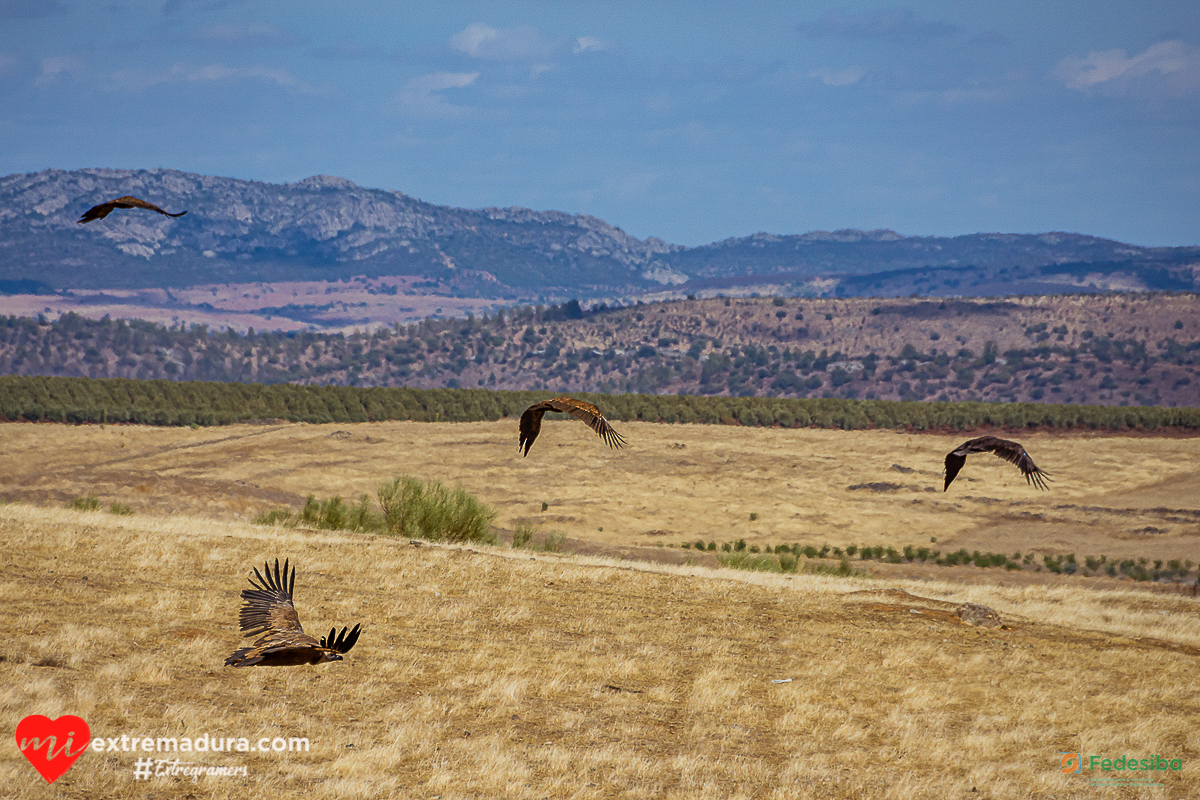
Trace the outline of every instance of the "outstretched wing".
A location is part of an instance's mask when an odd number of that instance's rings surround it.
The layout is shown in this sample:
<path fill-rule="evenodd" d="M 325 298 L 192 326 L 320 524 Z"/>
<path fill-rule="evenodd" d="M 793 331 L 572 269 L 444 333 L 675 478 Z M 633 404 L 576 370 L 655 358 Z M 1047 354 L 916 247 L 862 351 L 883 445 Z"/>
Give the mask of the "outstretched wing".
<path fill-rule="evenodd" d="M 1028 483 L 1042 490 L 1048 490 L 1046 483 L 1049 479 L 1046 473 L 1036 466 L 1022 445 L 1014 441 L 991 437 L 992 441 L 988 443 L 988 449 L 997 456 L 1020 468 Z"/>
<path fill-rule="evenodd" d="M 609 422 L 604 417 L 599 408 L 592 404 L 569 397 L 563 396 L 546 401 L 542 404 L 550 410 L 567 413 L 584 422 L 590 427 L 612 448 L 619 448 L 625 444 L 624 438 L 612 428 Z"/>
<path fill-rule="evenodd" d="M 106 217 L 115 209 L 119 208 L 123 209 L 140 208 L 153 211 L 169 217 L 179 217 L 187 213 L 187 210 L 176 213 L 171 213 L 151 203 L 132 196 L 123 196 L 113 200 L 94 206 L 86 211 L 77 222 L 85 223 Z"/>
<path fill-rule="evenodd" d="M 527 455 L 529 449 L 538 436 L 540 432 L 542 418 L 548 409 L 545 403 L 538 403 L 526 409 L 520 418 L 519 427 L 520 436 L 519 441 L 519 448 L 523 456 Z"/>
<path fill-rule="evenodd" d="M 964 465 L 967 457 L 955 451 L 946 455 L 945 460 L 945 478 L 944 491 L 948 490 L 949 486 Z"/>
<path fill-rule="evenodd" d="M 293 603 L 292 591 L 295 579 L 295 567 L 291 568 L 289 577 L 289 565 L 286 559 L 281 577 L 277 558 L 274 573 L 271 572 L 269 564 L 264 564 L 263 575 L 254 567 L 254 577 L 250 579 L 253 589 L 242 590 L 241 596 L 245 602 L 239 613 L 240 628 L 247 637 L 259 634 L 266 634 L 265 638 L 305 636 Z"/>
<path fill-rule="evenodd" d="M 347 627 L 343 627 L 342 631 L 335 636 L 336 628 L 332 628 L 328 636 L 321 639 L 320 646 L 331 649 L 343 654 L 348 653 L 353 647 L 359 638 L 361 625 L 357 623 L 347 636 Z"/>
<path fill-rule="evenodd" d="M 77 222 L 80 223 L 87 223 L 107 216 L 117 207 L 114 201 L 110 201 L 92 207 L 85 211 Z"/>

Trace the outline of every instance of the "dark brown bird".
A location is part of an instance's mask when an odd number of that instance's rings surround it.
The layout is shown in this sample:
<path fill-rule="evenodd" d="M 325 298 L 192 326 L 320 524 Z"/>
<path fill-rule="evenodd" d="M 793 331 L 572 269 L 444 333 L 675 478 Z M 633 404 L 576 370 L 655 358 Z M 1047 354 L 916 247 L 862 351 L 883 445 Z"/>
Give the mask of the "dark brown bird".
<path fill-rule="evenodd" d="M 1047 490 L 1048 474 L 1036 466 L 1022 445 L 1016 442 L 992 436 L 983 436 L 966 441 L 945 457 L 945 469 L 946 473 L 944 491 L 948 490 L 949 486 L 964 465 L 968 454 L 991 452 L 1018 467 L 1024 475 L 1028 483 L 1042 490 Z"/>
<path fill-rule="evenodd" d="M 132 196 L 124 196 L 93 206 L 85 212 L 77 222 L 86 223 L 106 217 L 115 209 L 125 209 L 140 208 L 154 211 L 169 217 L 178 217 L 186 214 L 187 210 L 177 213 L 170 213 L 155 205 Z"/>
<path fill-rule="evenodd" d="M 356 643 L 360 634 L 360 625 L 356 625 L 348 634 L 345 626 L 339 634 L 334 627 L 327 637 L 318 640 L 304 633 L 293 604 L 294 566 L 289 577 L 288 560 L 284 563 L 282 581 L 277 558 L 273 575 L 268 564 L 264 564 L 263 576 L 256 568 L 250 582 L 254 588 L 242 591 L 241 596 L 245 602 L 240 611 L 240 627 L 245 637 L 264 633 L 252 646 L 238 650 L 225 660 L 225 666 L 290 666 L 341 661 Z"/>
<path fill-rule="evenodd" d="M 519 428 L 520 434 L 519 447 L 524 457 L 540 433 L 542 418 L 547 411 L 563 412 L 585 422 L 612 448 L 619 448 L 625 444 L 623 437 L 614 430 L 595 405 L 566 396 L 562 396 L 537 403 L 526 409 L 520 419 Z"/>

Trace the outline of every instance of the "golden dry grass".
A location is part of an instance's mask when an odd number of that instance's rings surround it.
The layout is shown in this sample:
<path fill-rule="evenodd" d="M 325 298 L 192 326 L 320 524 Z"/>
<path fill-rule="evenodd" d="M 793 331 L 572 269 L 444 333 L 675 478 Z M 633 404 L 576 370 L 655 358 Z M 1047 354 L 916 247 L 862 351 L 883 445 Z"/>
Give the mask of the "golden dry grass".
<path fill-rule="evenodd" d="M 1200 560 L 1200 439 L 1030 433 L 1016 436 L 1054 480 L 1048 493 L 1029 488 L 1015 467 L 987 454 L 972 456 L 948 493 L 942 493 L 942 458 L 970 434 L 913 435 L 889 431 L 795 430 L 615 422 L 630 444 L 611 451 L 578 421 L 549 420 L 527 458 L 518 456 L 516 420 L 479 423 L 382 423 L 351 425 L 233 426 L 199 430 L 117 426 L 0 425 L 0 445 L 8 456 L 0 497 L 56 505 L 93 490 L 106 507 L 118 500 L 141 513 L 168 512 L 247 520 L 266 508 L 298 505 L 306 494 L 354 499 L 401 472 L 462 486 L 498 510 L 497 525 L 510 530 L 523 521 L 577 540 L 624 546 L 745 539 L 749 544 L 787 543 L 937 548 L 1131 558 Z M 897 484 L 892 492 L 849 488 L 872 483 Z"/>
<path fill-rule="evenodd" d="M 13 797 L 201 796 L 627 798 L 1187 797 L 1197 783 L 1200 629 L 1195 599 L 1059 587 L 1004 587 L 763 575 L 542 555 L 502 548 L 421 546 L 370 535 L 277 529 L 184 516 L 119 516 L 22 505 L 0 506 L 0 620 L 4 625 L 1 707 L 10 725 L 30 713 L 83 715 L 96 736 L 307 736 L 312 750 L 302 754 L 206 756 L 201 763 L 247 767 L 247 777 L 133 781 L 134 753 L 88 753 L 50 790 L 11 745 L 0 759 L 0 781 Z M 310 631 L 365 620 L 368 630 L 344 663 L 319 667 L 235 670 L 220 663 L 237 646 L 236 611 L 250 566 L 279 555 L 298 562 L 297 605 Z M 1156 754 L 1185 760 L 1182 773 L 1157 774 L 1161 787 L 1098 789 L 1084 776 L 1057 773 L 1060 750 L 1102 754 Z M 964 599 L 990 605 L 1010 624 L 1007 630 L 963 626 L 943 610 Z"/>

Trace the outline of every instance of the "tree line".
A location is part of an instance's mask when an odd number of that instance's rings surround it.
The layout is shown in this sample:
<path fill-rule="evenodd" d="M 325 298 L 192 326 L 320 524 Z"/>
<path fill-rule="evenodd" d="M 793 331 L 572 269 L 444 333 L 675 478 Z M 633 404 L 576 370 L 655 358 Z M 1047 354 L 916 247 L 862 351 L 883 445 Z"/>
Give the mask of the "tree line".
<path fill-rule="evenodd" d="M 550 392 L 477 389 L 435 389 L 151 380 L 5 376 L 0 377 L 0 419 L 11 422 L 124 423 L 164 426 L 211 426 L 266 419 L 308 423 L 345 423 L 400 420 L 423 421 L 485 421 L 518 416 L 526 407 L 549 396 Z M 676 423 L 855 429 L 967 430 L 984 427 L 1124 430 L 1129 429 L 1200 428 L 1200 408 L 1131 407 L 1057 404 L 894 401 L 833 398 L 792 398 L 576 393 L 579 398 L 597 404 L 610 420 Z"/>

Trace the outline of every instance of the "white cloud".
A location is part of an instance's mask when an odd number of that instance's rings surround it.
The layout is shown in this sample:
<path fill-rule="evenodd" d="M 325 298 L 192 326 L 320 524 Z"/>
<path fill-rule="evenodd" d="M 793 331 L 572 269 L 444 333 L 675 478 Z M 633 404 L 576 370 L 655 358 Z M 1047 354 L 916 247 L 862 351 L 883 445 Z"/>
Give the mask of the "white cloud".
<path fill-rule="evenodd" d="M 61 74 L 79 71 L 82 69 L 82 63 L 76 56 L 62 56 L 42 59 L 40 65 L 40 71 L 34 82 L 36 86 L 43 87 L 52 84 Z"/>
<path fill-rule="evenodd" d="M 229 67 L 222 64 L 213 64 L 198 66 L 180 62 L 163 71 L 153 72 L 134 70 L 118 70 L 109 75 L 109 89 L 143 89 L 162 84 L 191 84 L 250 80 L 263 82 L 306 93 L 316 93 L 315 89 L 297 79 L 286 70 L 258 65 L 246 67 Z"/>
<path fill-rule="evenodd" d="M 1054 69 L 1054 76 L 1070 89 L 1087 90 L 1096 87 L 1124 89 L 1132 79 L 1167 76 L 1177 88 L 1200 85 L 1200 54 L 1179 40 L 1171 40 L 1154 44 L 1141 53 L 1129 57 L 1123 49 L 1089 53 L 1086 57 L 1069 56 L 1062 59 Z"/>
<path fill-rule="evenodd" d="M 461 89 L 471 85 L 479 76 L 479 72 L 465 73 L 438 72 L 410 79 L 396 98 L 405 110 L 411 113 L 423 116 L 456 116 L 467 112 L 466 108 L 453 105 L 444 101 L 438 93 L 450 89 Z"/>
<path fill-rule="evenodd" d="M 577 37 L 576 44 L 573 49 L 573 53 L 577 54 L 587 52 L 597 52 L 609 49 L 609 45 L 605 41 L 595 37 L 587 36 Z"/>
<path fill-rule="evenodd" d="M 497 29 L 479 22 L 473 23 L 451 37 L 449 41 L 453 48 L 467 55 L 478 58 L 494 60 L 539 60 L 548 57 L 551 53 L 552 47 L 542 39 L 538 30 L 527 25 L 508 29 Z"/>
<path fill-rule="evenodd" d="M 865 68 L 855 66 L 839 70 L 833 70 L 825 68 L 810 71 L 807 77 L 820 79 L 827 86 L 847 86 L 859 82 L 867 73 Z"/>

